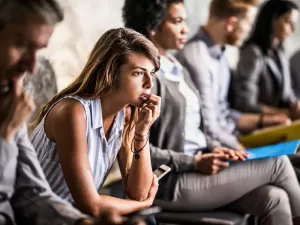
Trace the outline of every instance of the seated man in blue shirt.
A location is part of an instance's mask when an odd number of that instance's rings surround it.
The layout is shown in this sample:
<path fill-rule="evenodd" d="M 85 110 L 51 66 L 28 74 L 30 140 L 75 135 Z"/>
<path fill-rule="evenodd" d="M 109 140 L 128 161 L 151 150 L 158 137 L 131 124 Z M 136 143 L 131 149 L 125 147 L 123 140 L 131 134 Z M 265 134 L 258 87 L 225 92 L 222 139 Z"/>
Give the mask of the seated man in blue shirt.
<path fill-rule="evenodd" d="M 264 126 L 289 123 L 290 121 L 285 115 L 263 116 L 256 114 L 242 114 L 230 108 L 228 101 L 228 90 L 230 82 L 230 73 L 228 63 L 224 55 L 225 45 L 239 46 L 247 35 L 253 22 L 256 8 L 249 4 L 239 1 L 233 2 L 226 0 L 213 0 L 210 6 L 209 18 L 208 21 L 185 46 L 184 50 L 179 53 L 177 57 L 184 67 L 188 70 L 193 81 L 200 94 L 201 102 L 204 131 L 208 139 L 208 143 L 210 147 L 225 146 L 234 149 L 243 150 L 244 148 L 239 142 L 237 138 L 237 133 L 242 132 L 247 133 Z"/>

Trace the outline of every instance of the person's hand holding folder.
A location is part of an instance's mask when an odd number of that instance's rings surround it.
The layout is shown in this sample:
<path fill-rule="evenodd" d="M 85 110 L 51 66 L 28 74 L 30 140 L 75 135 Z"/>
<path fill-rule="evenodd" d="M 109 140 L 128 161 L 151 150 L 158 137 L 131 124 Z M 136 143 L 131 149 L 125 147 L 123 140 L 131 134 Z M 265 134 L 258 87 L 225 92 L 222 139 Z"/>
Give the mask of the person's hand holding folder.
<path fill-rule="evenodd" d="M 221 170 L 229 167 L 230 166 L 229 161 L 244 161 L 246 160 L 248 156 L 246 152 L 242 151 L 235 151 L 227 148 L 221 147 L 220 147 L 213 149 L 215 150 L 211 153 L 203 154 L 199 154 L 195 155 L 196 167 L 200 173 L 205 174 L 209 174 L 213 175 L 218 173 Z"/>

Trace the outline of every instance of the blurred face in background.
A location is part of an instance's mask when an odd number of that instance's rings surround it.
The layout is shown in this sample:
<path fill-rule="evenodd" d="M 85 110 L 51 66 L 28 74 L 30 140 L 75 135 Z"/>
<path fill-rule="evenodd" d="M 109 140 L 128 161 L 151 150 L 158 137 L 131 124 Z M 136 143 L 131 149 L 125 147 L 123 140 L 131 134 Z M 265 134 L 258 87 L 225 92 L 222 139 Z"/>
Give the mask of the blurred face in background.
<path fill-rule="evenodd" d="M 13 86 L 17 86 L 16 90 L 19 92 L 23 89 L 23 85 L 14 85 L 17 84 L 22 84 L 22 82 L 26 72 L 29 74 L 34 74 L 36 69 L 36 56 L 39 49 L 46 47 L 55 26 L 44 24 L 39 16 L 33 15 L 28 15 L 25 20 L 20 23 L 11 23 L 3 26 L 0 31 L 0 52 L 1 50 L 0 59 L 0 98 L 1 102 L 0 107 L 0 120 L 8 117 L 7 116 L 9 105 L 11 105 L 14 94 L 13 90 Z"/>
<path fill-rule="evenodd" d="M 159 50 L 163 50 L 165 51 L 174 49 L 178 50 L 183 49 L 187 39 L 188 28 L 186 22 L 187 14 L 183 3 L 175 3 L 171 4 L 168 10 L 168 15 L 162 23 L 157 30 L 150 32 L 150 37 L 151 39 Z"/>
<path fill-rule="evenodd" d="M 25 20 L 21 23 L 14 23 L 8 24 L 3 27 L 0 32 L 0 49 L 1 53 L 0 58 L 0 85 L 7 85 L 13 80 L 23 79 L 25 72 L 29 72 L 31 74 L 35 73 L 36 67 L 36 58 L 38 50 L 47 46 L 49 40 L 52 33 L 54 29 L 54 26 L 43 23 L 40 17 L 35 15 L 28 15 Z"/>
<path fill-rule="evenodd" d="M 295 9 L 292 10 L 284 14 L 274 21 L 273 28 L 273 33 L 274 37 L 279 39 L 280 42 L 282 42 L 292 36 L 295 31 L 295 27 L 298 20 L 299 14 L 299 12 Z"/>
<path fill-rule="evenodd" d="M 241 46 L 244 40 L 246 39 L 250 32 L 256 15 L 257 9 L 254 7 L 250 7 L 246 14 L 242 17 L 241 18 L 237 18 L 234 28 L 233 27 L 232 31 L 229 31 L 226 38 L 226 42 L 229 46 L 230 45 L 238 47 Z"/>

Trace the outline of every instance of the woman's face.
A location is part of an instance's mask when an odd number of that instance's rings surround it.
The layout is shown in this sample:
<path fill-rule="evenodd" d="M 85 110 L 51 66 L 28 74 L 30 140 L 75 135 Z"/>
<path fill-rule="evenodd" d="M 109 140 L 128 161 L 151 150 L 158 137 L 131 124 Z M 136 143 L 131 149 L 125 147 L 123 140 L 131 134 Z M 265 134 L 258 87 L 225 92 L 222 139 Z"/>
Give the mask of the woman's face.
<path fill-rule="evenodd" d="M 293 10 L 284 14 L 274 21 L 273 27 L 274 37 L 279 39 L 281 42 L 284 41 L 292 35 L 295 31 L 295 26 L 297 22 L 299 16 L 299 12 L 297 10 L 293 9 Z"/>
<path fill-rule="evenodd" d="M 127 58 L 127 62 L 121 66 L 120 71 L 120 75 L 119 84 L 117 89 L 118 95 L 121 101 L 136 107 L 141 107 L 148 98 L 153 85 L 152 77 L 153 77 L 155 70 L 153 61 L 141 53 L 136 53 L 131 55 Z"/>
<path fill-rule="evenodd" d="M 185 19 L 186 21 L 187 14 L 183 3 L 174 3 L 176 4 L 171 4 L 168 10 L 168 14 L 164 21 L 162 23 L 156 31 L 155 29 L 155 35 L 152 35 L 151 38 L 157 46 L 159 48 L 161 48 L 166 51 L 167 50 L 177 49 L 178 50 L 183 49 L 187 39 L 188 28 Z"/>

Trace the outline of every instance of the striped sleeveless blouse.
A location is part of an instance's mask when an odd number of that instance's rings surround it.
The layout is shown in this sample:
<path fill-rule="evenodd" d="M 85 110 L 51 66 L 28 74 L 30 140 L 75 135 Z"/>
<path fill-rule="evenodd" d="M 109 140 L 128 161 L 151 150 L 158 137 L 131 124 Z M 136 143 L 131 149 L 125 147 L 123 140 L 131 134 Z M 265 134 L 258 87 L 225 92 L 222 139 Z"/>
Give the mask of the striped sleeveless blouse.
<path fill-rule="evenodd" d="M 87 100 L 77 96 L 66 96 L 55 103 L 52 107 L 63 99 L 70 98 L 77 100 L 82 104 L 85 110 L 87 123 L 86 132 L 86 139 L 88 147 L 88 156 L 94 179 L 95 188 L 99 190 L 103 184 L 110 170 L 112 165 L 116 159 L 118 153 L 121 146 L 123 129 L 125 117 L 125 110 L 121 111 L 115 118 L 113 126 L 108 140 L 107 141 L 104 132 L 102 114 L 101 101 L 100 99 L 94 100 Z M 64 178 L 63 173 L 58 158 L 56 144 L 47 138 L 44 128 L 44 124 L 45 116 L 40 123 L 35 129 L 31 135 L 30 139 L 37 152 L 38 158 L 47 179 L 53 191 L 64 200 L 74 203 L 74 201 Z"/>

